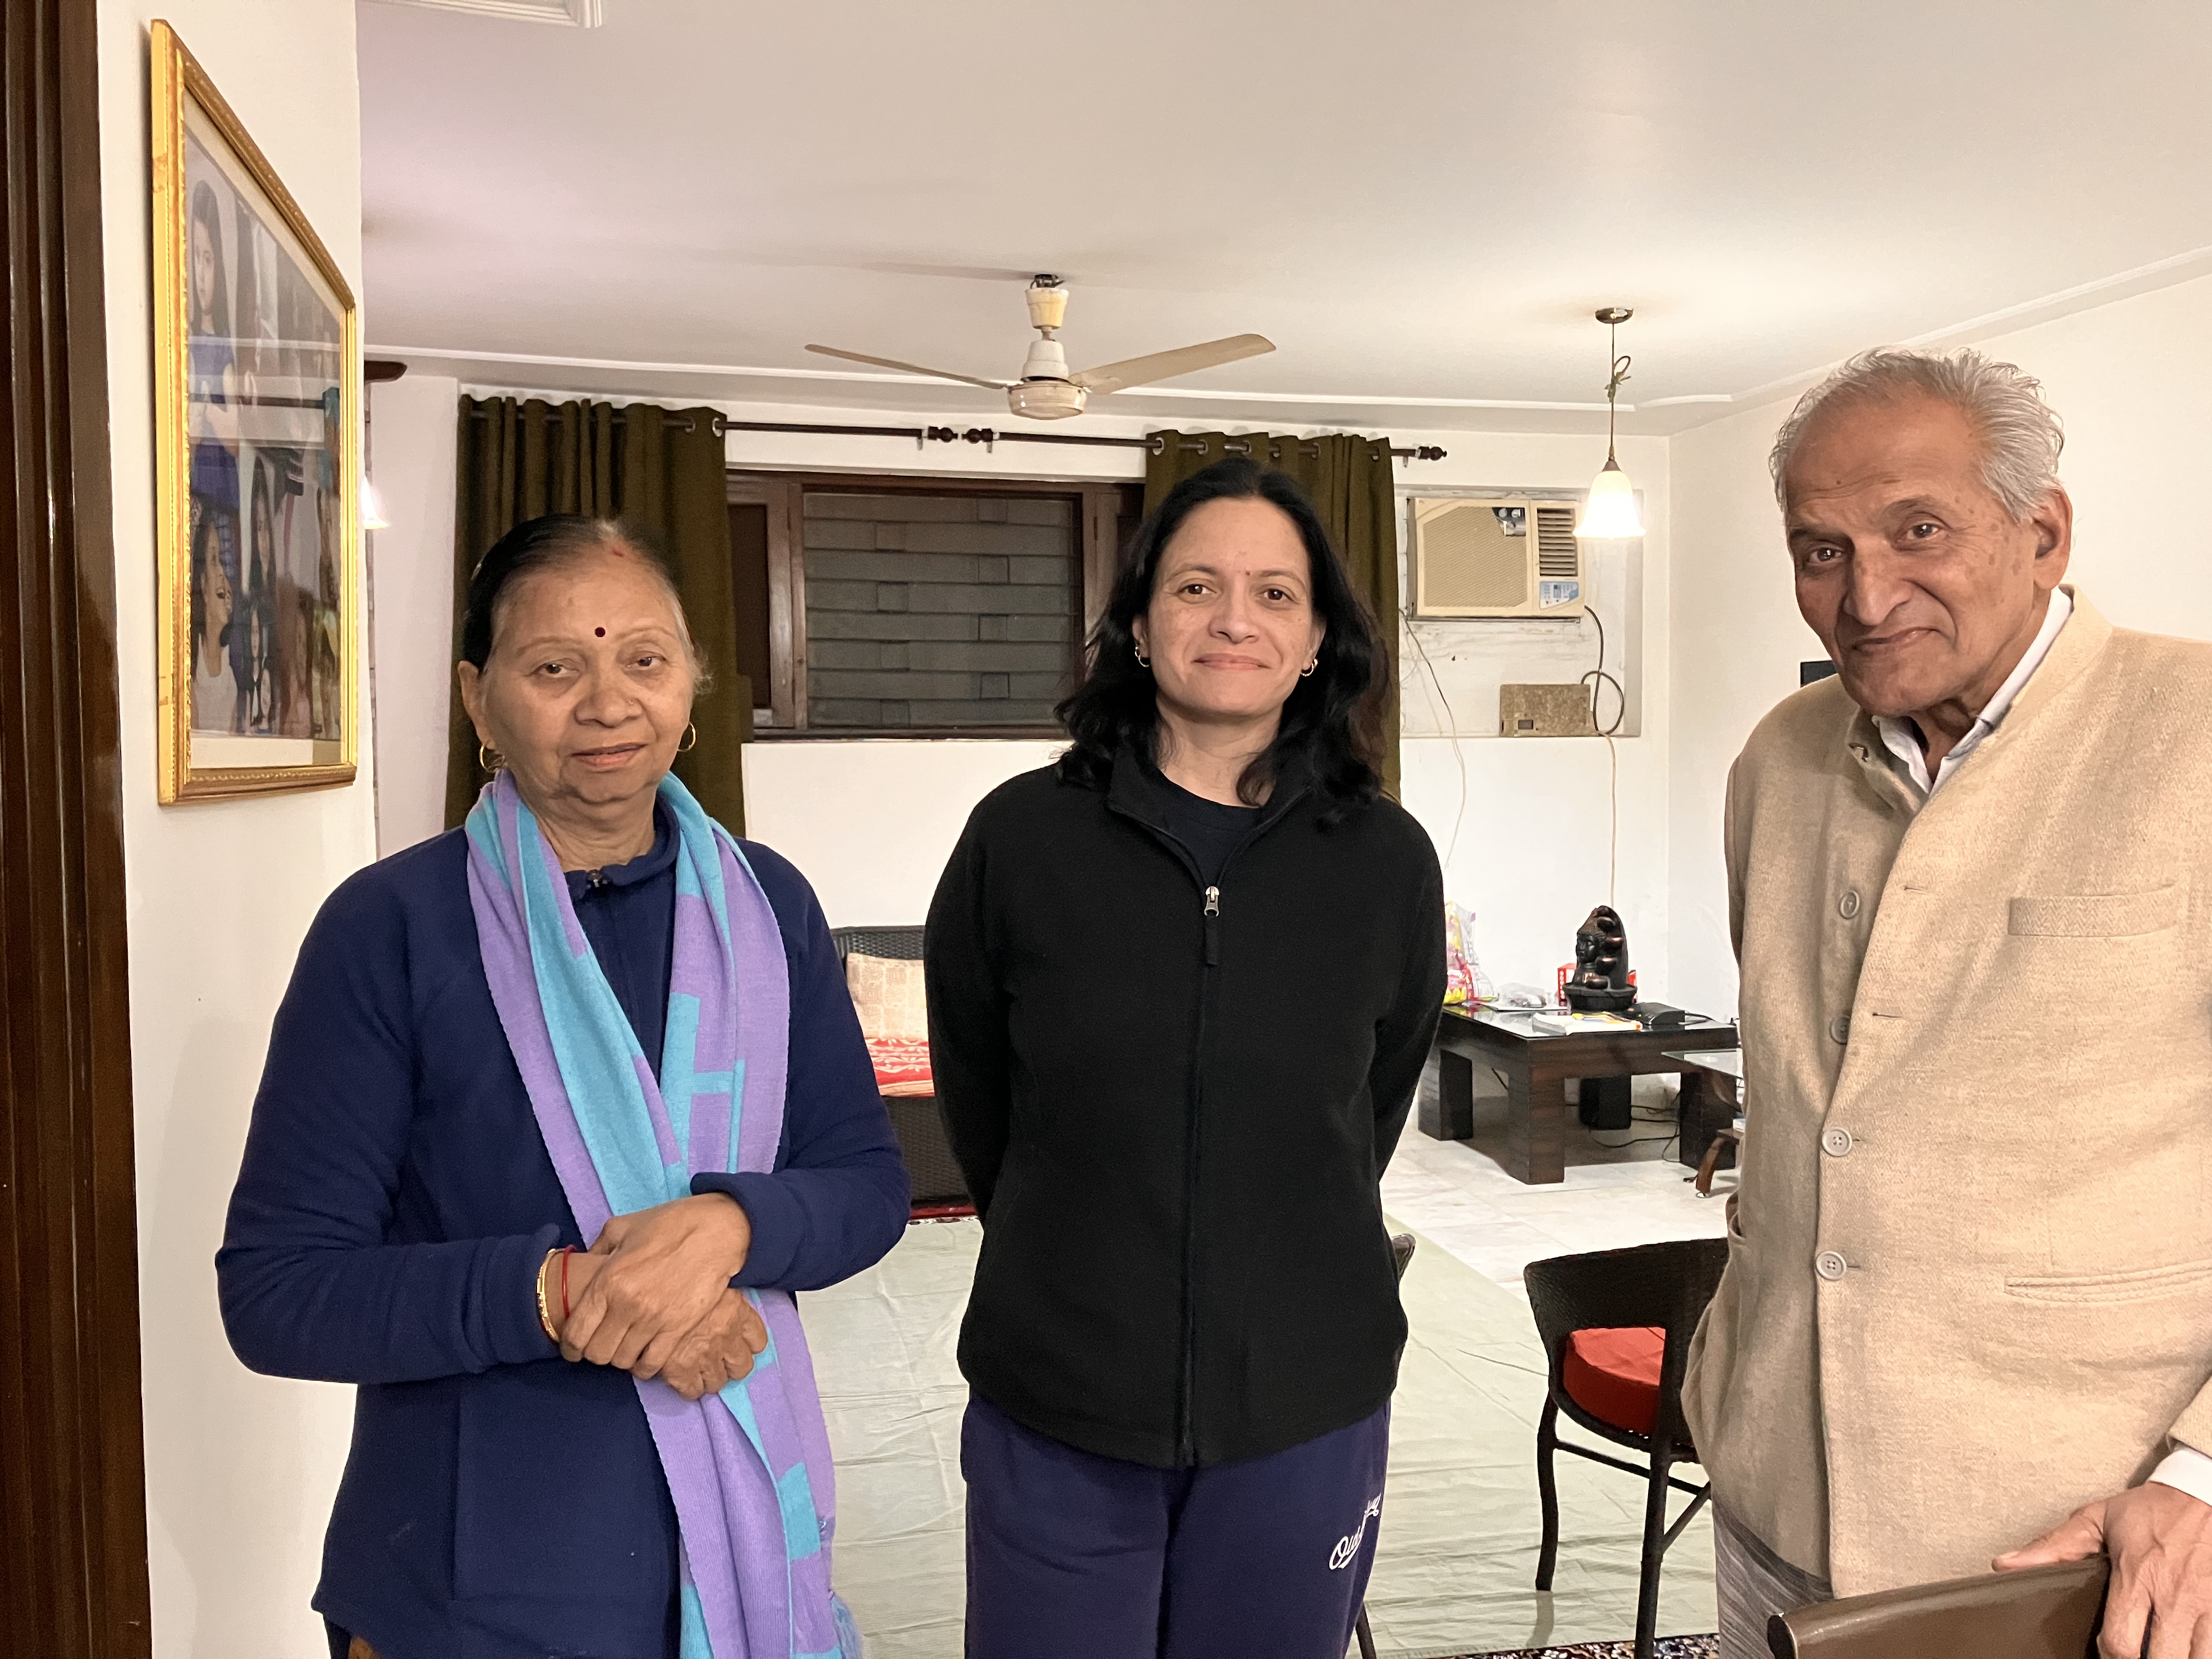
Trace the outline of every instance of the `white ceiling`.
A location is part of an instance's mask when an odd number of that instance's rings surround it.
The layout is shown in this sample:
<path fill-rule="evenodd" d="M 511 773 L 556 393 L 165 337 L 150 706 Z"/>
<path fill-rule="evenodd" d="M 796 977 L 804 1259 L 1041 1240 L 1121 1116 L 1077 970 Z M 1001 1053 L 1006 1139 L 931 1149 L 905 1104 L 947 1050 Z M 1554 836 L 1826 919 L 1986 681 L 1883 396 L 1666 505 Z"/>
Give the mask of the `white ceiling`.
<path fill-rule="evenodd" d="M 2193 0 L 2094 6 L 2018 0 L 1650 0 L 1644 4 L 1474 0 L 605 0 L 603 27 L 551 27 L 396 4 L 359 5 L 369 340 L 500 384 L 1006 415 L 994 393 L 844 376 L 809 340 L 991 376 L 1012 376 L 1029 338 L 1018 289 L 1031 271 L 1062 272 L 1075 289 L 1065 337 L 1076 367 L 1249 330 L 1272 337 L 1279 352 L 1176 382 L 1163 392 L 1269 394 L 1245 399 L 1125 393 L 1096 407 L 1191 423 L 1255 421 L 1393 430 L 1583 428 L 1602 416 L 1526 406 L 1600 403 L 1606 350 L 1595 307 L 1633 305 L 1625 429 L 1675 429 L 1739 404 L 1873 343 L 1971 337 L 2212 270 L 2212 8 Z"/>

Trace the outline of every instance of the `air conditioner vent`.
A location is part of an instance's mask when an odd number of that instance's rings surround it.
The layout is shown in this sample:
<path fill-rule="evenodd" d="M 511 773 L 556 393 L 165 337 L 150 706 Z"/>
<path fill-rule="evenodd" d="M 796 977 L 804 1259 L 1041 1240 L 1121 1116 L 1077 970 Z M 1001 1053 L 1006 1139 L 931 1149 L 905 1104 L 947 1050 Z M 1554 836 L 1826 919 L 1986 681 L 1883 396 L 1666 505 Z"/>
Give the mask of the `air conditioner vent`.
<path fill-rule="evenodd" d="M 1575 509 L 1570 504 L 1538 506 L 1534 514 L 1537 525 L 1537 570 L 1540 577 L 1559 578 L 1579 580 L 1581 575 L 1579 544 L 1574 535 Z"/>
<path fill-rule="evenodd" d="M 1580 549 L 1573 533 L 1575 510 L 1571 503 L 1503 495 L 1494 496 L 1416 498 L 1410 502 L 1415 615 L 1449 617 L 1574 617 L 1583 611 Z"/>

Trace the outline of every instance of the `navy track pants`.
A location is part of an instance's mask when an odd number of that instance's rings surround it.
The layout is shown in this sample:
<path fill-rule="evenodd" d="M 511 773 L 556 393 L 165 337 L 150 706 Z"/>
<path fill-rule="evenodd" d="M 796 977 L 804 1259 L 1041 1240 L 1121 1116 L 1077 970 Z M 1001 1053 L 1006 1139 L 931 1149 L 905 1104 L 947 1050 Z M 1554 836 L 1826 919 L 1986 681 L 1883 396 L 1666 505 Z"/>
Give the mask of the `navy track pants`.
<path fill-rule="evenodd" d="M 1388 1407 L 1362 1421 L 1274 1454 L 1198 1468 L 1164 1470 L 1080 1451 L 1019 1425 L 972 1395 L 963 1425 L 962 1468 L 967 1484 L 967 1659 L 1344 1659 L 1364 1597 L 1376 1544 L 1389 1438 Z"/>

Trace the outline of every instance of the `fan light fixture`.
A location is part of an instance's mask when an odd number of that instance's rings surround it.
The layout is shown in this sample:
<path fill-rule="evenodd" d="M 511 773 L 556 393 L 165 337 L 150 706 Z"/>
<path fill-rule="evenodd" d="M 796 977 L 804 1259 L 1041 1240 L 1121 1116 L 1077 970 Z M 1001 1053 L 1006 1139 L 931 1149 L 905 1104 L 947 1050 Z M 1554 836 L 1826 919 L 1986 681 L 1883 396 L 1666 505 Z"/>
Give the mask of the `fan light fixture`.
<path fill-rule="evenodd" d="M 392 526 L 383 514 L 379 496 L 374 487 L 364 475 L 361 486 L 360 501 L 361 526 L 364 531 L 388 530 Z"/>
<path fill-rule="evenodd" d="M 1047 273 L 1034 276 L 1025 294 L 1030 324 L 1041 337 L 1030 343 L 1018 377 L 1013 380 L 990 380 L 819 344 L 808 343 L 806 349 L 834 357 L 1003 392 L 1013 414 L 1041 421 L 1082 415 L 1091 397 L 1147 386 L 1155 382 L 1273 351 L 1273 344 L 1261 335 L 1245 334 L 1071 372 L 1059 335 L 1068 306 L 1068 290 L 1061 276 Z"/>
<path fill-rule="evenodd" d="M 1620 466 L 1614 451 L 1614 407 L 1620 386 L 1629 377 L 1630 357 L 1617 354 L 1617 327 L 1634 314 L 1628 307 L 1607 307 L 1595 313 L 1596 319 L 1608 327 L 1611 370 L 1606 390 L 1608 414 L 1608 450 L 1607 462 L 1593 481 L 1574 532 L 1577 538 L 1589 539 L 1634 539 L 1644 534 L 1630 479 Z"/>

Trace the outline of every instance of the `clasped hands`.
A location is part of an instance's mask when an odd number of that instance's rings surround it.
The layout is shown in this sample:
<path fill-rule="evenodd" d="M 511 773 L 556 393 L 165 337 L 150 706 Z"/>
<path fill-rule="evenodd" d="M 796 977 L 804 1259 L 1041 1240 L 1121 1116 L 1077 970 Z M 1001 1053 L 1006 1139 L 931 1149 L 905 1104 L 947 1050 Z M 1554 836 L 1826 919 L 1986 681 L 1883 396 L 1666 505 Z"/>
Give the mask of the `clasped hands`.
<path fill-rule="evenodd" d="M 2187 1492 L 2154 1481 L 2085 1506 L 2044 1537 L 1996 1559 L 1996 1570 L 2008 1571 L 2081 1559 L 2104 1550 L 2112 1559 L 2111 1577 L 2097 1653 L 2104 1659 L 2212 1659 L 2212 1507 Z"/>
<path fill-rule="evenodd" d="M 769 1341 L 765 1325 L 749 1299 L 729 1284 L 749 1255 L 751 1226 L 743 1207 L 725 1194 L 709 1194 L 681 1199 L 611 1219 L 588 1250 L 567 1256 L 568 1312 L 562 1314 L 558 1277 L 565 1263 L 553 1259 L 544 1269 L 553 1285 L 549 1302 L 562 1354 L 567 1359 L 613 1366 L 641 1379 L 661 1378 L 688 1401 L 695 1401 L 748 1375 Z"/>

